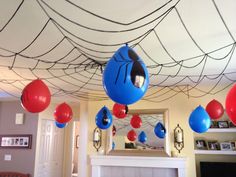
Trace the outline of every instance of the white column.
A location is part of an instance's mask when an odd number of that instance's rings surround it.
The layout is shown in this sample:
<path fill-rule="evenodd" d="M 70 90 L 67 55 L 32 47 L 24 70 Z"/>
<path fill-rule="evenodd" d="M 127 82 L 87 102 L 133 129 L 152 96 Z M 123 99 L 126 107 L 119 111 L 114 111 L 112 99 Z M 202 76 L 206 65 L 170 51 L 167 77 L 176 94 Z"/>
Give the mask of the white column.
<path fill-rule="evenodd" d="M 178 177 L 185 177 L 185 168 L 179 168 L 178 171 Z"/>
<path fill-rule="evenodd" d="M 101 177 L 101 166 L 92 166 L 92 175 L 91 173 L 92 176 L 90 177 Z"/>
<path fill-rule="evenodd" d="M 81 101 L 80 104 L 80 128 L 79 133 L 80 137 L 79 142 L 79 146 L 78 159 L 79 157 L 78 166 L 78 171 L 79 177 L 87 177 L 87 154 L 88 136 L 88 103 L 84 101 Z"/>

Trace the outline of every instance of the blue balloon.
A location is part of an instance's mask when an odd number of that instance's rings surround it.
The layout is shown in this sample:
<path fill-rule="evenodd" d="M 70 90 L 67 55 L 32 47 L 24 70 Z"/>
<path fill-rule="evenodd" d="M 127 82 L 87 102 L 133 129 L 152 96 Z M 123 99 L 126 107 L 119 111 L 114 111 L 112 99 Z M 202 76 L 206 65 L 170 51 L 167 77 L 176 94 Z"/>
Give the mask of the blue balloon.
<path fill-rule="evenodd" d="M 115 144 L 116 143 L 112 142 L 112 150 L 116 149 L 115 148 Z"/>
<path fill-rule="evenodd" d="M 109 111 L 107 107 L 104 106 L 97 114 L 96 117 L 96 125 L 101 129 L 106 129 L 110 127 L 112 123 L 112 115 L 110 111 Z"/>
<path fill-rule="evenodd" d="M 162 139 L 165 138 L 166 133 L 166 129 L 162 123 L 160 122 L 158 122 L 155 127 L 154 130 L 155 135 L 160 138 Z"/>
<path fill-rule="evenodd" d="M 116 52 L 106 65 L 103 75 L 103 86 L 106 93 L 114 102 L 125 105 L 132 104 L 136 102 L 142 98 L 146 92 L 149 84 L 149 78 L 147 69 L 141 58 L 134 52 L 134 50 L 127 46 L 124 46 L 119 49 Z"/>
<path fill-rule="evenodd" d="M 147 141 L 147 137 L 145 132 L 143 131 L 139 134 L 138 138 L 139 142 L 144 143 Z"/>
<path fill-rule="evenodd" d="M 208 114 L 205 109 L 201 106 L 198 106 L 191 114 L 189 118 L 189 124 L 192 130 L 198 133 L 203 133 L 205 132 L 210 128 L 211 122 L 210 118 Z"/>
<path fill-rule="evenodd" d="M 55 125 L 59 128 L 64 128 L 66 125 L 66 123 L 63 123 L 55 122 Z"/>

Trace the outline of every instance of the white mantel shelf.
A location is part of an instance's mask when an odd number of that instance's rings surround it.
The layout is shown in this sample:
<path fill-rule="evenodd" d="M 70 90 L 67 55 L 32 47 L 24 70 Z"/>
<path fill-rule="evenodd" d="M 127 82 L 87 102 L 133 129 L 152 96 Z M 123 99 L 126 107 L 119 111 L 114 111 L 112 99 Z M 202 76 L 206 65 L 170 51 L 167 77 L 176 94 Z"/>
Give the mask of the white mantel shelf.
<path fill-rule="evenodd" d="M 209 130 L 205 133 L 231 133 L 236 132 L 236 128 L 212 128 L 208 129 Z"/>
<path fill-rule="evenodd" d="M 236 151 L 229 151 L 215 150 L 194 150 L 195 154 L 211 154 L 226 155 L 236 155 Z"/>
<path fill-rule="evenodd" d="M 178 177 L 185 177 L 186 163 L 186 158 L 162 157 L 153 157 L 133 156 L 106 156 L 92 155 L 90 157 L 92 169 L 92 177 L 100 177 L 102 167 L 139 167 L 150 168 L 173 169 L 177 169 Z"/>
<path fill-rule="evenodd" d="M 104 156 L 100 155 L 102 156 L 91 156 L 91 165 L 93 165 L 98 166 L 96 165 L 103 166 L 120 166 L 139 167 L 150 167 L 169 168 L 185 168 L 186 158 L 182 158 L 164 157 L 153 157 L 133 156 Z"/>

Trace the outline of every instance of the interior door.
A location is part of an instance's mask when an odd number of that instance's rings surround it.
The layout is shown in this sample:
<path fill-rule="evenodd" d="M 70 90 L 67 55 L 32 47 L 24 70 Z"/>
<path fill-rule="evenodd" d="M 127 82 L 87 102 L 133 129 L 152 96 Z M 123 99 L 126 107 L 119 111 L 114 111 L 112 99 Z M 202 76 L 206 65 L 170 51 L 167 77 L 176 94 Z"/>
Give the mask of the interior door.
<path fill-rule="evenodd" d="M 63 157 L 64 147 L 63 149 L 64 141 L 64 129 L 58 128 L 55 125 L 53 121 L 53 131 L 52 138 L 53 140 L 51 144 L 52 155 L 51 156 L 51 169 L 53 176 L 51 177 L 62 177 L 63 161 Z"/>
<path fill-rule="evenodd" d="M 39 158 L 37 168 L 38 166 L 36 177 L 62 177 L 63 153 L 64 147 L 63 149 L 64 143 L 64 130 L 62 129 L 57 128 L 52 120 L 42 120 L 41 125 L 40 141 L 39 154 Z"/>

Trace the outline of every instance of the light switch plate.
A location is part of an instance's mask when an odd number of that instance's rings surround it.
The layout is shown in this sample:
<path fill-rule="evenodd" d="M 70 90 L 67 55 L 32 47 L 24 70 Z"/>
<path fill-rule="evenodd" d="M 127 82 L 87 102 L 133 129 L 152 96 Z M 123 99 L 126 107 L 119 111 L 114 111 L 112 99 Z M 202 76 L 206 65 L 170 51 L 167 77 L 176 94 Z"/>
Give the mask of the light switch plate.
<path fill-rule="evenodd" d="M 5 154 L 4 156 L 4 160 L 7 161 L 11 161 L 11 154 Z"/>
<path fill-rule="evenodd" d="M 24 122 L 24 114 L 22 113 L 16 113 L 15 122 L 16 125 L 22 125 Z"/>

